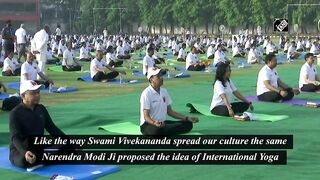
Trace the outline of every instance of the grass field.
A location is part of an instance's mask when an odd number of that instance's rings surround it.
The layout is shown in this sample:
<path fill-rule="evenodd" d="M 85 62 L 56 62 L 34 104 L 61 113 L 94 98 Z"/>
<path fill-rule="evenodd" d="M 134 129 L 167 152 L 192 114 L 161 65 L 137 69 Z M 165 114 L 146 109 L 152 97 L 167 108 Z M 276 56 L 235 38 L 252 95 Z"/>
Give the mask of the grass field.
<path fill-rule="evenodd" d="M 128 165 L 120 166 L 123 170 L 99 179 L 138 179 L 236 179 L 312 179 L 320 179 L 320 173 L 320 144 L 318 138 L 320 127 L 320 122 L 317 118 L 320 114 L 319 108 L 311 108 L 281 104 L 255 103 L 255 112 L 279 115 L 289 115 L 289 119 L 273 123 L 259 122 L 240 122 L 227 118 L 213 118 L 197 114 L 200 120 L 194 127 L 193 131 L 208 135 L 213 134 L 294 134 L 294 148 L 288 151 L 288 164 L 279 166 L 253 165 L 177 165 Z M 98 130 L 98 126 L 124 122 L 130 122 L 139 125 L 139 100 L 142 90 L 149 85 L 145 77 L 135 77 L 131 75 L 132 70 L 128 70 L 126 79 L 136 79 L 144 82 L 140 84 L 126 85 L 112 85 L 104 83 L 87 83 L 75 80 L 86 73 L 56 72 L 47 71 L 48 76 L 55 81 L 55 86 L 76 87 L 81 91 L 63 94 L 41 94 L 41 103 L 48 107 L 49 112 L 55 123 L 67 134 L 110 134 L 109 132 Z M 169 92 L 173 100 L 173 109 L 186 115 L 190 115 L 185 105 L 189 102 L 195 102 L 209 105 L 212 97 L 212 85 L 214 78 L 214 73 L 196 72 L 187 72 L 191 74 L 191 78 L 179 79 L 164 79 L 164 86 Z M 255 95 L 257 74 L 262 65 L 254 65 L 250 68 L 239 68 L 232 69 L 232 79 L 243 95 Z M 299 59 L 295 62 L 277 66 L 277 69 L 282 80 L 293 87 L 297 87 L 300 68 L 304 61 Z M 9 142 L 8 112 L 0 111 L 0 146 L 7 146 Z M 0 169 L 1 176 L 5 179 L 47 179 L 47 178 Z M 320 94 L 312 94 L 307 93 L 299 95 L 299 99 L 314 100 L 320 100 Z M 19 81 L 19 77 L 1 77 L 2 82 L 12 82 Z M 172 74 L 179 73 L 169 66 Z M 173 62 L 178 66 L 184 67 L 183 63 Z M 137 69 L 141 71 L 141 64 L 136 63 Z M 89 70 L 89 63 L 85 63 L 85 70 Z M 9 89 L 9 93 L 15 93 L 15 91 Z"/>

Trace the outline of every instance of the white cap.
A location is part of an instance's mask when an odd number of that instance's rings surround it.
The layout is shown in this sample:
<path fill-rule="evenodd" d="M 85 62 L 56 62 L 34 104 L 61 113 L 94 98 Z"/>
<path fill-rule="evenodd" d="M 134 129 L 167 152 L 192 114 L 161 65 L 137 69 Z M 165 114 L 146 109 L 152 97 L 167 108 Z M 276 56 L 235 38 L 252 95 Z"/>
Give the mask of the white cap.
<path fill-rule="evenodd" d="M 30 90 L 33 91 L 31 90 L 36 90 L 40 88 L 42 85 L 37 85 L 37 83 L 31 80 L 25 80 L 27 81 L 23 81 L 20 86 L 20 94 L 26 93 L 25 92 Z"/>
<path fill-rule="evenodd" d="M 160 73 L 161 69 L 156 67 L 151 67 L 153 68 L 149 68 L 147 73 L 147 77 L 148 81 L 152 76 L 159 74 L 157 73 Z"/>

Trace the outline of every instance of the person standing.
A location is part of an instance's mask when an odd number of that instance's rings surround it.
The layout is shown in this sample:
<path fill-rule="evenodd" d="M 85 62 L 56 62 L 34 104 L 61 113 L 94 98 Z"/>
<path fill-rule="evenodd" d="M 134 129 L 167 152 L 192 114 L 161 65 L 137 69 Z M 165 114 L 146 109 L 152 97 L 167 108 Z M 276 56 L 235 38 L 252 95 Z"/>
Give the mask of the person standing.
<path fill-rule="evenodd" d="M 39 70 L 45 74 L 46 57 L 47 49 L 47 44 L 49 40 L 49 36 L 50 30 L 49 26 L 45 25 L 44 28 L 37 32 L 34 36 L 35 51 L 36 55 L 36 59 L 38 62 Z M 39 79 L 42 77 L 38 76 L 36 77 Z"/>
<path fill-rule="evenodd" d="M 15 36 L 14 31 L 12 27 L 11 20 L 9 20 L 6 22 L 6 26 L 2 29 L 1 33 L 3 41 L 3 47 L 5 54 L 5 59 L 8 56 L 9 52 L 14 52 L 14 46 Z"/>
<path fill-rule="evenodd" d="M 21 24 L 19 29 L 17 29 L 15 33 L 17 46 L 18 46 L 18 62 L 20 62 L 20 58 L 23 56 L 26 61 L 27 56 L 26 58 L 26 45 L 27 41 L 26 36 L 26 30 L 24 28 L 24 24 Z"/>

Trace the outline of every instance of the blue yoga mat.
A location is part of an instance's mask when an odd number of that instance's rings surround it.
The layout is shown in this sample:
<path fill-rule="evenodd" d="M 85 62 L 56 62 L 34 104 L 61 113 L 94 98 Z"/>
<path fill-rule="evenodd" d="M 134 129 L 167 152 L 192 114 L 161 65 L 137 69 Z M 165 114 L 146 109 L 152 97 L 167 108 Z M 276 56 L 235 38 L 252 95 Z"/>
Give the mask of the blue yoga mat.
<path fill-rule="evenodd" d="M 78 80 L 88 82 L 96 82 L 92 80 L 90 76 L 91 75 L 85 75 L 79 78 L 78 79 Z M 138 84 L 143 82 L 136 80 L 129 80 L 131 81 L 124 80 L 121 84 Z M 120 84 L 120 82 L 120 80 L 110 80 L 112 81 L 108 81 L 107 83 L 112 84 Z"/>
<path fill-rule="evenodd" d="M 80 90 L 77 88 L 70 87 L 62 88 L 52 87 L 52 92 L 57 93 L 63 93 L 74 92 Z M 6 84 L 8 85 L 7 86 L 12 89 L 16 90 L 20 90 L 20 82 L 10 82 Z M 49 89 L 48 88 L 44 88 L 40 90 L 41 92 L 45 93 L 49 93 Z"/>
<path fill-rule="evenodd" d="M 287 57 L 285 55 L 279 54 L 276 56 L 277 60 L 284 61 L 282 60 L 287 60 Z"/>
<path fill-rule="evenodd" d="M 162 77 L 166 79 L 175 78 L 182 78 L 191 77 L 191 75 L 189 74 L 179 73 L 181 74 L 172 75 L 171 74 L 169 78 L 168 74 L 163 75 Z M 133 72 L 132 75 L 139 77 L 144 77 L 146 76 L 142 73 L 144 72 L 139 71 L 137 72 Z"/>
<path fill-rule="evenodd" d="M 92 165 L 52 165 L 44 166 L 31 172 L 27 172 L 25 168 L 19 168 L 12 165 L 8 158 L 9 156 L 9 152 L 8 148 L 2 148 L 4 147 L 0 148 L 0 168 L 29 174 L 33 174 L 46 177 L 51 177 L 56 174 L 59 175 L 65 176 L 72 177 L 77 180 L 90 180 L 98 178 L 112 173 L 120 170 L 121 169 L 117 166 L 109 165 L 104 166 Z"/>
<path fill-rule="evenodd" d="M 8 98 L 9 98 L 9 94 L 5 93 L 1 93 L 0 96 L 0 100 L 2 100 Z"/>

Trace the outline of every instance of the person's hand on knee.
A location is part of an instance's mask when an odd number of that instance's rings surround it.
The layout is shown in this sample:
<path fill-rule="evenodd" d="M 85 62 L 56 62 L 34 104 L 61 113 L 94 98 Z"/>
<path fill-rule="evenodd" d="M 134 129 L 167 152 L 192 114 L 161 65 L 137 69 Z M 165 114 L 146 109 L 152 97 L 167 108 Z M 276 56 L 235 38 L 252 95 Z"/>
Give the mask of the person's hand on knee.
<path fill-rule="evenodd" d="M 28 163 L 33 164 L 35 163 L 36 159 L 36 158 L 35 154 L 30 151 L 27 151 L 25 154 L 25 158 Z"/>

